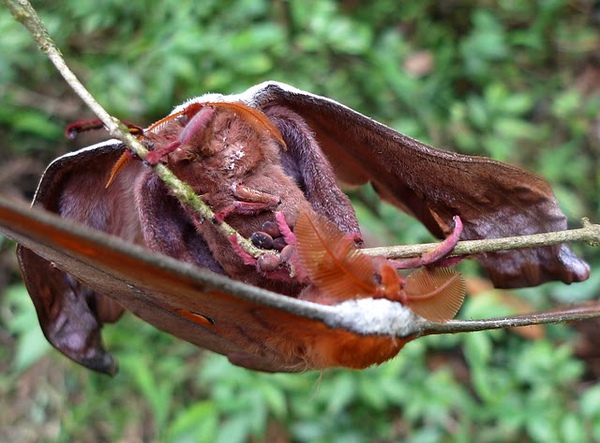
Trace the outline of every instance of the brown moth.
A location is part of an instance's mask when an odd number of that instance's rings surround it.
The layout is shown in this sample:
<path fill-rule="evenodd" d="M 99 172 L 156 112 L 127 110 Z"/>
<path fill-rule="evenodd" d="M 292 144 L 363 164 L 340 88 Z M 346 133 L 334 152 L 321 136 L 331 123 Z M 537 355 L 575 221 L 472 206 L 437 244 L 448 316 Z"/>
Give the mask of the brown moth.
<path fill-rule="evenodd" d="M 410 306 L 432 321 L 451 319 L 462 301 L 461 285 L 454 274 L 425 269 L 403 279 L 395 271 L 409 264 L 357 257 L 361 237 L 353 209 L 336 182 L 356 185 L 371 182 L 381 197 L 419 219 L 437 238 L 448 238 L 426 264 L 441 263 L 457 239 L 483 239 L 564 230 L 567 224 L 546 181 L 527 171 L 489 159 L 461 155 L 435 149 L 387 127 L 332 100 L 269 81 L 238 95 L 206 95 L 186 102 L 139 137 L 151 150 L 150 163 L 164 162 L 216 212 L 215 220 L 201 220 L 176 200 L 158 177 L 140 160 L 120 162 L 126 150 L 118 140 L 111 140 L 62 156 L 47 167 L 33 204 L 72 221 L 120 238 L 121 246 L 103 236 L 87 238 L 88 230 L 72 232 L 52 217 L 39 223 L 40 234 L 5 221 L 11 217 L 24 223 L 27 214 L 7 208 L 0 222 L 21 244 L 18 253 L 26 284 L 36 306 L 42 327 L 50 342 L 69 357 L 90 368 L 112 374 L 115 363 L 101 345 L 100 328 L 103 322 L 114 321 L 125 308 L 160 328 L 197 345 L 227 355 L 232 362 L 256 370 L 295 371 L 333 366 L 364 367 L 392 358 L 407 340 L 426 332 L 427 321 L 413 313 Z M 490 253 L 476 257 L 497 287 L 534 286 L 553 279 L 569 283 L 587 279 L 590 268 L 565 245 Z M 283 239 L 269 260 L 256 260 L 213 228 L 224 219 L 245 237 L 255 237 L 258 243 L 272 248 L 271 240 Z M 233 292 L 255 293 L 216 274 L 278 292 L 270 297 L 243 298 Z M 340 282 L 349 276 L 357 282 L 346 296 L 320 269 L 332 261 L 340 265 L 330 269 Z M 137 244 L 162 255 L 144 254 L 132 244 Z M 311 247 L 324 254 L 310 258 Z M 369 315 L 387 326 L 364 320 Z M 307 314 L 317 303 L 319 314 Z M 331 244 L 346 251 L 337 254 Z M 423 294 L 435 294 L 426 303 Z"/>

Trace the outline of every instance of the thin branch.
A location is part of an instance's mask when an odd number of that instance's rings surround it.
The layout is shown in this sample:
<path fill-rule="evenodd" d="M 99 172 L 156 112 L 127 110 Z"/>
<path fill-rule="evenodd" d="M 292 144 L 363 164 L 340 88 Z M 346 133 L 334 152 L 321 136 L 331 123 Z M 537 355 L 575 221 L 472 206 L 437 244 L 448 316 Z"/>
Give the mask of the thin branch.
<path fill-rule="evenodd" d="M 116 118 L 110 115 L 94 98 L 78 79 L 68 66 L 59 50 L 52 40 L 47 29 L 28 0 L 3 0 L 16 20 L 23 24 L 33 37 L 42 52 L 47 56 L 69 85 L 92 111 L 103 123 L 110 135 L 120 140 L 134 153 L 143 160 L 148 152 L 138 139 L 130 133 L 128 128 Z M 177 178 L 165 165 L 159 164 L 153 166 L 155 172 L 165 183 L 179 201 L 200 215 L 202 221 L 216 219 L 213 211 L 196 195 L 191 187 Z M 247 252 L 256 258 L 264 252 L 257 248 L 248 240 L 240 235 L 235 229 L 223 221 L 215 225 L 225 237 L 236 235 L 238 244 Z"/>
<path fill-rule="evenodd" d="M 556 308 L 541 312 L 514 316 L 502 318 L 496 318 L 476 320 L 452 320 L 445 323 L 440 323 L 428 322 L 422 326 L 421 333 L 427 335 L 453 333 L 471 332 L 518 327 L 548 324 L 565 323 L 596 318 L 600 317 L 600 304 L 596 301 L 591 302 L 585 302 L 571 306 Z"/>
<path fill-rule="evenodd" d="M 600 225 L 590 223 L 589 219 L 585 218 L 582 221 L 583 228 L 569 230 L 519 236 L 500 238 L 462 241 L 458 242 L 450 256 L 471 255 L 490 252 L 549 246 L 559 244 L 581 242 L 585 242 L 591 246 L 600 246 Z M 363 252 L 369 255 L 382 256 L 392 259 L 409 258 L 419 256 L 434 249 L 439 243 L 428 243 L 430 244 L 402 245 L 364 249 Z"/>

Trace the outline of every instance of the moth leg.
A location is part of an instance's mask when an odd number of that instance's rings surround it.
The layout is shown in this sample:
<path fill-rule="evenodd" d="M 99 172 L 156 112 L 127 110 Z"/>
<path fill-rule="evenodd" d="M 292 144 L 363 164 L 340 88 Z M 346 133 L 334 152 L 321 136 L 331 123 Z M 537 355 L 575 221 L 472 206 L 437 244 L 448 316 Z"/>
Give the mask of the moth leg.
<path fill-rule="evenodd" d="M 238 242 L 236 235 L 232 235 L 228 237 L 234 251 L 242 260 L 245 265 L 254 266 L 257 272 L 274 280 L 284 281 L 288 282 L 293 281 L 304 281 L 301 276 L 297 275 L 291 257 L 294 253 L 293 247 L 289 245 L 283 248 L 280 254 L 275 251 L 267 252 L 257 258 L 248 253 Z"/>
<path fill-rule="evenodd" d="M 236 184 L 233 189 L 233 194 L 238 200 L 233 204 L 237 204 L 240 210 L 250 210 L 259 211 L 271 209 L 281 203 L 280 197 L 269 193 L 248 187 L 240 184 Z M 256 212 L 252 212 L 253 215 Z"/>
<path fill-rule="evenodd" d="M 233 234 L 228 237 L 228 239 L 237 255 L 242 258 L 244 264 L 246 265 L 257 266 L 257 259 L 250 254 L 238 243 L 237 235 Z"/>
<path fill-rule="evenodd" d="M 287 221 L 286 222 L 285 216 L 283 212 L 277 211 L 275 215 L 276 222 L 282 237 L 283 237 L 288 245 L 296 245 L 296 237 Z"/>
<path fill-rule="evenodd" d="M 453 250 L 457 243 L 463 230 L 463 226 L 462 221 L 459 216 L 453 217 L 455 225 L 451 234 L 447 237 L 434 249 L 417 257 L 405 259 L 394 260 L 390 260 L 390 264 L 397 269 L 405 269 L 416 268 L 429 265 L 433 265 L 447 267 L 455 264 L 464 257 L 444 258 Z"/>
<path fill-rule="evenodd" d="M 233 188 L 233 194 L 236 199 L 232 204 L 217 212 L 214 216 L 218 222 L 222 222 L 227 216 L 233 213 L 248 215 L 255 215 L 263 211 L 269 210 L 274 208 L 282 202 L 278 196 L 242 185 L 236 184 Z"/>
<path fill-rule="evenodd" d="M 161 161 L 168 155 L 183 145 L 193 144 L 196 141 L 201 140 L 202 136 L 214 114 L 214 109 L 205 107 L 198 112 L 192 118 L 185 126 L 178 139 L 166 145 L 160 146 L 149 152 L 146 156 L 145 161 L 151 165 L 155 165 Z M 164 118 L 161 122 L 165 120 Z"/>
<path fill-rule="evenodd" d="M 181 146 L 181 141 L 177 140 L 167 145 L 158 147 L 154 150 L 148 152 L 145 158 L 145 162 L 152 166 L 157 164 L 165 157 L 169 154 L 174 151 Z"/>

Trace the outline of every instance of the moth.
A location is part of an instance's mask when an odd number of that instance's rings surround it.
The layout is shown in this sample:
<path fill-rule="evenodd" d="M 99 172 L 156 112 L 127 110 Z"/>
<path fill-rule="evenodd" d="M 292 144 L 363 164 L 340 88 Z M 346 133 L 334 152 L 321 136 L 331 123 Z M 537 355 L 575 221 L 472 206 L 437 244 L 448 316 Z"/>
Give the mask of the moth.
<path fill-rule="evenodd" d="M 101 344 L 101 325 L 116 320 L 125 308 L 159 328 L 199 346 L 226 355 L 233 363 L 255 370 L 292 372 L 336 366 L 362 368 L 394 357 L 406 341 L 436 330 L 428 326 L 454 317 L 464 294 L 460 276 L 439 266 L 457 240 L 492 238 L 564 230 L 567 223 L 547 182 L 528 171 L 492 160 L 443 151 L 419 142 L 330 99 L 275 82 L 265 82 L 237 95 L 206 94 L 178 106 L 170 115 L 141 132 L 140 138 L 151 151 L 145 163 L 165 163 L 214 210 L 215 218 L 204 221 L 179 202 L 147 164 L 130 156 L 121 141 L 111 140 L 64 155 L 50 164 L 42 177 L 33 204 L 62 218 L 5 204 L 0 206 L 0 227 L 19 242 L 18 255 L 23 275 L 46 337 L 60 351 L 82 365 L 101 372 L 114 373 L 117 364 Z M 355 186 L 370 182 L 382 198 L 415 217 L 436 237 L 444 239 L 430 256 L 404 262 L 363 256 L 360 232 L 352 206 L 337 182 Z M 476 257 L 498 288 L 532 286 L 556 279 L 568 283 L 586 280 L 590 267 L 564 245 L 490 253 Z M 215 226 L 227 221 L 241 234 L 270 251 L 258 258 L 249 255 L 234 239 L 221 236 Z M 399 276 L 397 269 L 424 266 L 406 277 Z"/>

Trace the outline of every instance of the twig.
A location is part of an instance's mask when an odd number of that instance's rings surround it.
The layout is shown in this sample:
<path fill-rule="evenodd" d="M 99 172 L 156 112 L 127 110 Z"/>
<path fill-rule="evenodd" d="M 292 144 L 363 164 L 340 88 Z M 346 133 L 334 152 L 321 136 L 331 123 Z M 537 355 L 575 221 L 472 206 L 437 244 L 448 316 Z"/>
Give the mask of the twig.
<path fill-rule="evenodd" d="M 421 333 L 427 335 L 453 333 L 471 332 L 527 326 L 573 322 L 596 318 L 600 317 L 600 303 L 595 302 L 586 302 L 570 306 L 557 308 L 537 313 L 533 313 L 502 318 L 496 318 L 476 320 L 452 320 L 446 323 L 441 323 L 427 322 L 422 326 Z"/>
<path fill-rule="evenodd" d="M 600 225 L 591 223 L 588 218 L 582 218 L 582 228 L 569 230 L 519 236 L 500 238 L 462 241 L 458 242 L 450 256 L 472 255 L 481 253 L 548 246 L 566 243 L 585 242 L 592 246 L 600 246 Z M 439 243 L 428 243 L 430 244 L 407 245 L 371 248 L 361 251 L 369 255 L 384 256 L 391 259 L 407 258 L 421 255 L 434 249 Z"/>
<path fill-rule="evenodd" d="M 103 123 L 110 135 L 120 140 L 134 153 L 143 160 L 148 152 L 138 139 L 130 133 L 128 128 L 116 118 L 111 116 L 94 98 L 78 79 L 67 65 L 61 53 L 52 40 L 47 29 L 28 0 L 3 0 L 17 21 L 23 24 L 32 35 L 41 50 L 51 61 L 69 85 L 92 111 Z M 195 211 L 204 220 L 213 220 L 215 216 L 212 210 L 196 195 L 191 187 L 177 178 L 165 165 L 158 164 L 153 167 L 155 172 L 165 183 L 180 202 Z M 232 227 L 224 222 L 215 225 L 224 236 L 236 235 L 238 244 L 247 252 L 255 258 L 264 252 L 253 246 L 251 242 L 242 236 Z"/>

